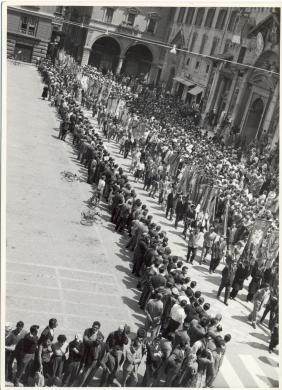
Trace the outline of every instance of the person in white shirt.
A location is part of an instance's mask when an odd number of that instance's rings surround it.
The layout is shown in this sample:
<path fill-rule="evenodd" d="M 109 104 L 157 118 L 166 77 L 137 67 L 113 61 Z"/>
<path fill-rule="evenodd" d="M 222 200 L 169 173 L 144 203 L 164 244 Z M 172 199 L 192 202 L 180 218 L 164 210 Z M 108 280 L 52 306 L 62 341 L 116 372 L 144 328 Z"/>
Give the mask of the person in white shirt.
<path fill-rule="evenodd" d="M 99 200 L 101 200 L 105 186 L 105 176 L 102 176 L 99 180 L 97 188 L 97 195 Z"/>
<path fill-rule="evenodd" d="M 173 305 L 170 312 L 170 316 L 168 325 L 164 333 L 165 333 L 164 338 L 168 334 L 174 332 L 179 329 L 181 329 L 183 324 L 186 317 L 186 312 L 185 314 L 184 308 L 187 304 L 188 298 L 186 297 L 180 297 L 179 302 L 180 303 L 177 302 Z"/>

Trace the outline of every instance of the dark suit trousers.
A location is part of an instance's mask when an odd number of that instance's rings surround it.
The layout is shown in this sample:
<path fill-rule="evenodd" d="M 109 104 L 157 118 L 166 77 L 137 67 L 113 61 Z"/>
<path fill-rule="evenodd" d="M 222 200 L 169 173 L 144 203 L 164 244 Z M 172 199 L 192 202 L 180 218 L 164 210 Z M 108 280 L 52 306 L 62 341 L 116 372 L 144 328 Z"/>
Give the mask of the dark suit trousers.
<path fill-rule="evenodd" d="M 222 283 L 221 283 L 219 287 L 218 294 L 217 292 L 217 296 L 218 298 L 225 287 L 225 294 L 224 301 L 226 304 L 229 298 L 230 290 L 230 285 L 226 285 Z"/>

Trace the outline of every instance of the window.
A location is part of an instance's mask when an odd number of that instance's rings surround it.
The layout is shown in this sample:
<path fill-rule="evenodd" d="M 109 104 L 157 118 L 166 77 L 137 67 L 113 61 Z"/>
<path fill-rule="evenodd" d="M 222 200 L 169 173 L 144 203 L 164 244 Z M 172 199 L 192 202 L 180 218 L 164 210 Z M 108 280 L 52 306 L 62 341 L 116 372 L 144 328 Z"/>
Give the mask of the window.
<path fill-rule="evenodd" d="M 219 38 L 218 37 L 214 37 L 213 40 L 211 50 L 210 55 L 213 55 L 215 53 L 219 40 Z"/>
<path fill-rule="evenodd" d="M 189 66 L 190 62 L 190 57 L 188 57 L 186 61 L 186 65 Z"/>
<path fill-rule="evenodd" d="M 29 20 L 28 29 L 27 34 L 29 35 L 33 35 L 34 37 L 36 30 L 35 32 L 37 23 L 36 18 L 32 17 L 30 17 Z"/>
<path fill-rule="evenodd" d="M 135 25 L 134 24 L 136 15 L 132 13 L 129 13 L 127 19 L 127 24 L 131 26 Z"/>
<path fill-rule="evenodd" d="M 22 16 L 21 26 L 20 30 L 21 32 L 26 34 L 27 32 L 28 21 L 28 17 L 26 16 Z"/>
<path fill-rule="evenodd" d="M 227 53 L 229 49 L 229 48 L 232 43 L 230 39 L 227 39 L 225 42 L 224 53 Z"/>
<path fill-rule="evenodd" d="M 198 60 L 195 65 L 195 70 L 198 70 L 200 65 L 200 63 Z"/>
<path fill-rule="evenodd" d="M 24 34 L 35 36 L 38 19 L 36 17 L 28 16 L 22 16 L 21 23 L 20 32 Z"/>
<path fill-rule="evenodd" d="M 200 45 L 199 53 L 203 53 L 203 51 L 205 47 L 206 43 L 208 39 L 208 37 L 205 33 L 202 38 L 201 47 Z"/>
<path fill-rule="evenodd" d="M 204 15 L 205 9 L 206 8 L 198 8 L 198 9 L 195 22 L 195 26 L 196 26 L 200 27 L 202 23 Z"/>
<path fill-rule="evenodd" d="M 149 22 L 147 29 L 147 32 L 154 34 L 156 28 L 157 20 L 155 19 L 150 19 Z"/>
<path fill-rule="evenodd" d="M 240 50 L 237 62 L 239 63 L 243 63 L 244 58 L 246 51 L 246 47 L 241 47 Z"/>
<path fill-rule="evenodd" d="M 177 22 L 178 23 L 183 23 L 184 16 L 186 9 L 185 7 L 181 7 L 179 11 Z"/>
<path fill-rule="evenodd" d="M 230 17 L 228 25 L 227 30 L 231 32 L 234 32 L 237 20 L 235 19 L 237 19 L 238 11 L 232 11 Z"/>
<path fill-rule="evenodd" d="M 112 23 L 113 16 L 114 12 L 114 9 L 112 8 L 106 8 L 106 11 L 104 21 L 107 23 Z"/>
<path fill-rule="evenodd" d="M 63 6 L 59 6 L 57 7 L 56 8 L 55 13 L 61 15 L 62 15 L 63 11 Z"/>
<path fill-rule="evenodd" d="M 222 9 L 221 11 L 220 9 L 218 16 L 215 28 L 218 29 L 222 30 L 224 27 L 226 19 L 227 14 L 227 10 L 226 9 Z"/>
<path fill-rule="evenodd" d="M 194 32 L 192 38 L 190 46 L 190 51 L 193 51 L 197 37 L 198 36 L 197 32 Z"/>
<path fill-rule="evenodd" d="M 210 65 L 207 65 L 206 68 L 206 73 L 208 73 L 210 68 Z"/>
<path fill-rule="evenodd" d="M 188 9 L 188 13 L 187 11 L 186 19 L 185 21 L 186 25 L 191 25 L 192 23 L 195 12 L 195 8 L 191 8 L 193 7 L 189 8 Z"/>
<path fill-rule="evenodd" d="M 207 14 L 205 22 L 205 27 L 211 28 L 211 26 L 212 26 L 215 13 L 215 8 L 209 8 Z"/>

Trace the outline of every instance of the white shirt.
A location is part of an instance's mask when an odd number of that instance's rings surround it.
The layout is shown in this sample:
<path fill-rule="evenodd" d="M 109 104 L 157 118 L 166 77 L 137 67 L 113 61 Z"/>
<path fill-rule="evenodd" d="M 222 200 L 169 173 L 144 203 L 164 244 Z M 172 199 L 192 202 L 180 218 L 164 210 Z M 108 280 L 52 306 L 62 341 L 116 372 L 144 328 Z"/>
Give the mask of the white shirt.
<path fill-rule="evenodd" d="M 98 191 L 99 189 L 102 193 L 103 192 L 105 185 L 105 181 L 102 179 L 100 179 L 98 183 Z"/>
<path fill-rule="evenodd" d="M 175 303 L 172 308 L 170 313 L 170 317 L 175 321 L 180 323 L 182 325 L 186 317 L 185 311 L 184 311 L 183 307 L 182 307 L 177 303 Z"/>

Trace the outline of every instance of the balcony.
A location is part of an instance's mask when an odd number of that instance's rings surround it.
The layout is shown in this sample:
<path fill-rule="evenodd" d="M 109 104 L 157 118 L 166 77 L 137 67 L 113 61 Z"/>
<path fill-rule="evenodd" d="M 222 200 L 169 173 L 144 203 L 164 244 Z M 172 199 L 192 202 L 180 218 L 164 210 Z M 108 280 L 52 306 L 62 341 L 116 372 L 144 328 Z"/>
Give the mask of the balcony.
<path fill-rule="evenodd" d="M 139 30 L 139 26 L 133 26 L 124 21 L 120 24 L 118 25 L 117 30 L 122 33 L 133 35 L 140 37 L 141 37 L 142 32 Z"/>

